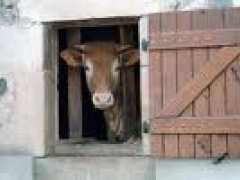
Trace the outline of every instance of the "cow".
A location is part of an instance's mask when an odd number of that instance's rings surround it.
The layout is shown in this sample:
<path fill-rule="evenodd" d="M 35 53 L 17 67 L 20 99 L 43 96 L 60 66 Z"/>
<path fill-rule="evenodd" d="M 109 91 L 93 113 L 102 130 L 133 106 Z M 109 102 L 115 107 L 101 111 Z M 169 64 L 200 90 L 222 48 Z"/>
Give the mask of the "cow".
<path fill-rule="evenodd" d="M 128 45 L 120 45 L 116 43 L 112 42 L 98 41 L 93 42 L 89 42 L 84 44 L 74 46 L 64 50 L 60 54 L 62 58 L 67 64 L 71 68 L 83 67 L 85 72 L 87 85 L 92 97 L 92 101 L 95 107 L 95 108 L 103 110 L 104 115 L 107 128 L 107 137 L 110 142 L 114 143 L 126 141 L 127 142 L 135 142 L 131 140 L 136 139 L 133 134 L 131 137 L 125 137 L 124 130 L 123 109 L 120 94 L 119 81 L 120 83 L 120 69 L 126 67 L 135 65 L 139 61 L 139 57 L 138 50 L 133 48 Z M 126 61 L 121 61 L 122 58 Z"/>

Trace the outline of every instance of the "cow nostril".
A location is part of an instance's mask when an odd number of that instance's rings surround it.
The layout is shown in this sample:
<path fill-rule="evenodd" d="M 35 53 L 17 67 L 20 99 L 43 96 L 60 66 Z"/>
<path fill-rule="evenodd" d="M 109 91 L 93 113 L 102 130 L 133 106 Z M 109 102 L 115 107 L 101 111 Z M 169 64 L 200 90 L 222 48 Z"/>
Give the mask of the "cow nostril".
<path fill-rule="evenodd" d="M 98 94 L 94 94 L 92 98 L 93 99 L 93 103 L 96 105 L 112 105 L 114 102 L 114 98 L 111 94 L 101 93 L 103 94 L 99 93 Z"/>
<path fill-rule="evenodd" d="M 94 100 L 97 102 L 100 102 L 100 98 L 98 96 L 94 96 Z"/>

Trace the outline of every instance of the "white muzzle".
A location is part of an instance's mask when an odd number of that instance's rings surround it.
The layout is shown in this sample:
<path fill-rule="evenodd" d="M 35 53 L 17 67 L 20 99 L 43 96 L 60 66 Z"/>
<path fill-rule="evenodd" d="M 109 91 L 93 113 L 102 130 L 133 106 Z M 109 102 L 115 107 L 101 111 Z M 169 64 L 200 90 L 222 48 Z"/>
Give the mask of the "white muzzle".
<path fill-rule="evenodd" d="M 93 104 L 94 104 L 96 108 L 101 109 L 106 109 L 112 106 L 113 106 L 114 102 L 114 98 L 112 93 L 94 93 L 92 97 Z"/>

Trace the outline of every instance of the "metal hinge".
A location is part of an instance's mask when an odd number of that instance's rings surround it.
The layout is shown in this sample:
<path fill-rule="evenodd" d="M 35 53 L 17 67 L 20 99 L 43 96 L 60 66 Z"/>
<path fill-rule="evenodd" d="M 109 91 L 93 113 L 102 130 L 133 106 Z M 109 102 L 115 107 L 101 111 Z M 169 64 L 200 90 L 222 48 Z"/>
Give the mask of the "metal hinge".
<path fill-rule="evenodd" d="M 149 133 L 150 131 L 150 124 L 149 123 L 145 121 L 145 123 L 144 121 L 142 125 L 143 133 Z"/>
<path fill-rule="evenodd" d="M 0 96 L 3 96 L 7 90 L 7 83 L 6 79 L 2 78 L 0 78 Z"/>
<path fill-rule="evenodd" d="M 142 39 L 141 44 L 142 51 L 145 51 L 145 53 L 148 49 L 149 45 L 149 41 L 145 40 L 147 39 Z"/>

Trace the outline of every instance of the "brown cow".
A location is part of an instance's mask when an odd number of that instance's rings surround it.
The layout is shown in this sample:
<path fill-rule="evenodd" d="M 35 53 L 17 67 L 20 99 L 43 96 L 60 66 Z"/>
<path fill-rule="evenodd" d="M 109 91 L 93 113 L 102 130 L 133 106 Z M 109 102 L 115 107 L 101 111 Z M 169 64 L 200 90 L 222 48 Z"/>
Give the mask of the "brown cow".
<path fill-rule="evenodd" d="M 111 42 L 92 42 L 81 45 L 76 45 L 72 48 L 67 49 L 61 52 L 61 56 L 66 62 L 70 67 L 76 67 L 83 66 L 85 70 L 87 82 L 88 87 L 92 95 L 92 101 L 96 108 L 103 110 L 106 122 L 108 129 L 108 139 L 112 142 L 116 142 L 126 140 L 124 136 L 123 117 L 123 112 L 121 102 L 119 95 L 119 88 L 118 87 L 120 79 L 120 69 L 125 66 L 129 66 L 133 65 L 139 61 L 139 57 L 137 49 L 133 49 L 129 46 L 121 46 L 115 43 Z M 125 56 L 126 61 L 121 62 L 119 56 Z"/>

